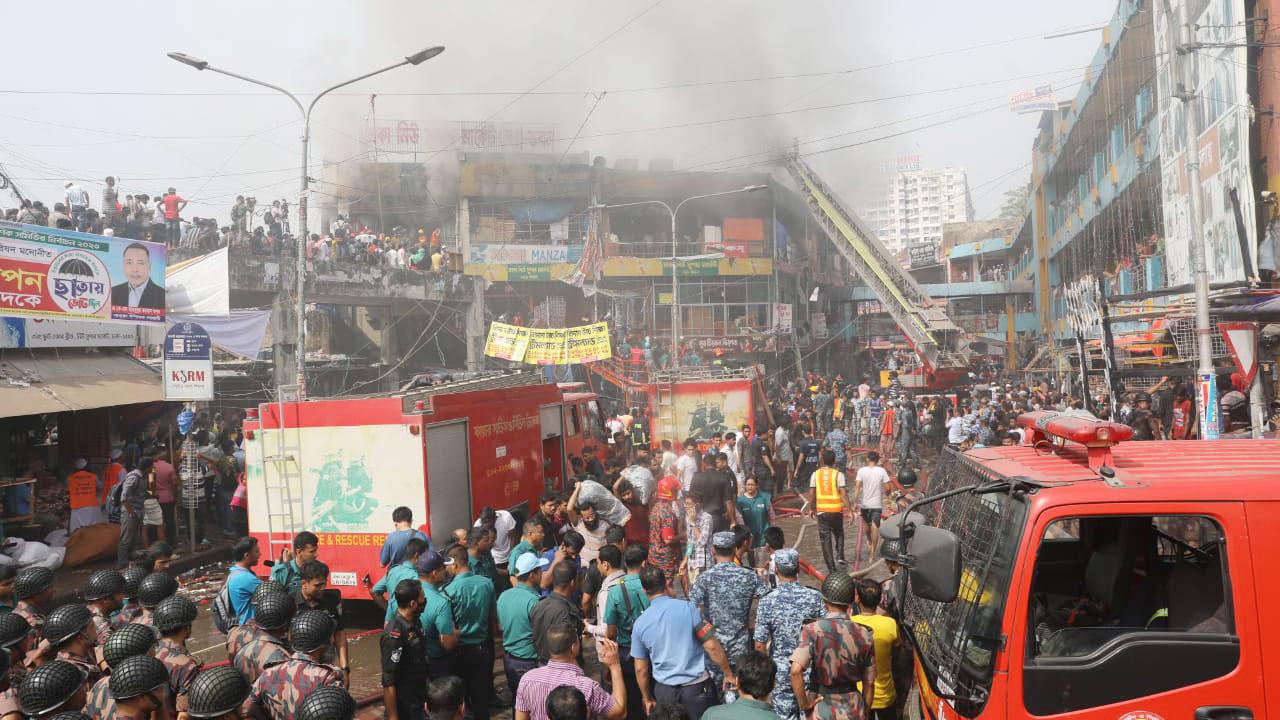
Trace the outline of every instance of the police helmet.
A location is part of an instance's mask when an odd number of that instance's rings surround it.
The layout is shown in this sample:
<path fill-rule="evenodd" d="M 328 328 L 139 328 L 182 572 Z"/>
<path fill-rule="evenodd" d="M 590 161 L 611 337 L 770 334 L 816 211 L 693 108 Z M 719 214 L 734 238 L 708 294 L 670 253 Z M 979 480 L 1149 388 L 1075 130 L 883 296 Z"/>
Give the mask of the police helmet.
<path fill-rule="evenodd" d="M 156 630 L 163 634 L 175 631 L 192 624 L 198 615 L 197 607 L 189 598 L 178 595 L 163 599 L 156 607 L 154 611 L 154 623 Z"/>
<path fill-rule="evenodd" d="M 294 618 L 290 627 L 290 640 L 295 651 L 306 653 L 313 652 L 328 645 L 331 641 L 336 628 L 334 620 L 325 612 L 320 610 L 305 610 Z"/>
<path fill-rule="evenodd" d="M 108 597 L 117 593 L 124 593 L 126 589 L 126 581 L 123 574 L 116 570 L 102 570 L 92 574 L 87 581 L 81 594 L 85 601 L 93 601 Z"/>
<path fill-rule="evenodd" d="M 70 604 L 61 606 L 50 612 L 46 619 L 43 631 L 44 638 L 48 640 L 51 645 L 57 647 L 78 635 L 91 622 L 93 617 L 89 610 L 84 605 L 76 604 Z"/>
<path fill-rule="evenodd" d="M 87 714 L 75 711 L 69 711 L 60 713 L 53 716 L 48 720 L 91 720 Z"/>
<path fill-rule="evenodd" d="M 326 686 L 317 689 L 313 692 L 299 705 L 296 716 L 297 720 L 351 720 L 356 710 L 356 703 L 354 699 L 345 689 L 335 686 Z"/>
<path fill-rule="evenodd" d="M 136 623 L 130 623 L 111 633 L 103 647 L 103 656 L 108 666 L 113 668 L 122 661 L 130 657 L 149 654 L 156 645 L 157 639 L 155 632 L 151 627 Z"/>
<path fill-rule="evenodd" d="M 22 711 L 30 716 L 40 716 L 53 712 L 71 700 L 84 686 L 88 672 L 80 667 L 68 662 L 55 659 L 31 671 L 22 681 L 18 691 L 18 700 Z"/>
<path fill-rule="evenodd" d="M 250 602 L 256 608 L 259 599 L 265 595 L 271 593 L 287 593 L 287 589 L 278 582 L 271 580 L 267 580 L 262 582 L 256 587 L 251 596 Z"/>
<path fill-rule="evenodd" d="M 188 689 L 188 714 L 195 719 L 219 718 L 237 709 L 249 694 L 251 687 L 242 675 L 234 667 L 224 666 L 204 671 L 198 674 Z"/>
<path fill-rule="evenodd" d="M 124 590 L 126 598 L 132 599 L 138 597 L 139 586 L 141 582 L 149 573 L 147 569 L 141 566 L 134 565 L 127 568 L 121 573 L 125 581 L 125 588 Z"/>
<path fill-rule="evenodd" d="M 162 600 L 174 596 L 178 590 L 178 583 L 174 578 L 166 573 L 156 573 L 147 574 L 139 584 L 137 596 L 141 606 L 150 609 L 156 607 Z"/>
<path fill-rule="evenodd" d="M 48 568 L 40 566 L 30 566 L 18 572 L 13 586 L 15 599 L 24 600 L 36 596 L 52 587 L 55 579 L 54 572 Z"/>
<path fill-rule="evenodd" d="M 166 685 L 168 681 L 168 673 L 162 661 L 148 655 L 137 655 L 123 660 L 113 667 L 109 681 L 110 696 L 116 701 L 127 700 L 152 692 Z"/>
<path fill-rule="evenodd" d="M 29 636 L 32 627 L 24 616 L 9 612 L 0 614 L 0 649 L 8 650 Z"/>
<path fill-rule="evenodd" d="M 883 539 L 879 550 L 879 554 L 881 558 L 891 562 L 901 562 L 902 548 L 901 539 Z"/>
<path fill-rule="evenodd" d="M 902 467 L 898 472 L 896 478 L 898 483 L 904 487 L 912 487 L 917 484 L 918 478 L 915 470 L 909 467 Z"/>
<path fill-rule="evenodd" d="M 849 606 L 853 600 L 855 585 L 854 578 L 845 572 L 832 572 L 824 581 L 821 587 L 821 594 L 827 603 L 840 606 Z"/>
<path fill-rule="evenodd" d="M 266 630 L 276 630 L 288 626 L 296 611 L 296 604 L 292 597 L 282 592 L 271 592 L 263 595 L 259 598 L 255 606 L 255 618 L 258 625 Z"/>

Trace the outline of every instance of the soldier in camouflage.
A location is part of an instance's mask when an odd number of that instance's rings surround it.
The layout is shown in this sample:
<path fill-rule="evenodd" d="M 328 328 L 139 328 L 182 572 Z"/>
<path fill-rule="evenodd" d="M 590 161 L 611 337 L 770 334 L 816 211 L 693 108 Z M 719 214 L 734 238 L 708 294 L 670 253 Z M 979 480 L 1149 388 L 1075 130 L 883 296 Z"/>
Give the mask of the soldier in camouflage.
<path fill-rule="evenodd" d="M 296 651 L 287 662 L 268 668 L 253 684 L 250 694 L 241 707 L 242 715 L 260 720 L 294 720 L 299 704 L 316 689 L 325 686 L 342 687 L 344 675 L 339 668 L 322 664 L 319 660 L 330 647 L 336 625 L 328 614 L 320 610 L 305 610 L 294 618 L 290 630 L 290 637 Z"/>
<path fill-rule="evenodd" d="M 288 644 L 284 639 L 286 630 L 297 608 L 292 598 L 282 592 L 271 592 L 261 596 L 255 606 L 255 614 L 259 627 L 259 633 L 236 653 L 233 664 L 251 685 L 267 668 L 287 662 L 291 652 Z"/>
<path fill-rule="evenodd" d="M 751 636 L 747 627 L 752 601 L 765 595 L 768 589 L 763 580 L 754 571 L 734 563 L 736 539 L 733 532 L 724 531 L 715 534 L 711 540 L 718 564 L 700 574 L 689 594 L 689 601 L 701 608 L 704 617 L 715 627 L 717 636 L 731 664 L 751 647 Z M 712 671 L 718 686 L 723 681 L 718 668 L 713 667 Z"/>
<path fill-rule="evenodd" d="M 81 593 L 92 616 L 99 649 L 104 645 L 113 629 L 111 615 L 122 608 L 124 602 L 125 580 L 122 574 L 115 570 L 101 570 L 91 575 Z"/>
<path fill-rule="evenodd" d="M 142 580 L 148 574 L 148 570 L 142 566 L 133 565 L 120 572 L 125 581 L 125 605 L 112 619 L 113 628 L 117 629 L 136 621 L 143 610 L 137 600 L 139 586 Z"/>
<path fill-rule="evenodd" d="M 754 634 L 756 649 L 769 654 L 777 666 L 776 681 L 771 698 L 773 710 L 781 719 L 796 720 L 800 717 L 795 695 L 790 686 L 790 658 L 797 646 L 801 630 L 804 625 L 825 615 L 826 609 L 821 595 L 817 590 L 803 586 L 797 580 L 800 562 L 799 555 L 795 549 L 783 548 L 774 552 L 773 559 L 777 574 L 778 587 L 759 601 Z"/>
<path fill-rule="evenodd" d="M 854 579 L 846 573 L 838 572 L 828 576 L 821 589 L 826 611 L 825 616 L 803 627 L 797 646 L 790 659 L 790 683 L 800 711 L 815 720 L 868 720 L 875 687 L 876 663 L 871 631 L 849 619 L 848 609 L 853 600 Z M 806 670 L 812 670 L 806 682 Z"/>
<path fill-rule="evenodd" d="M 227 633 L 226 644 L 228 659 L 232 663 L 239 650 L 252 641 L 261 633 L 261 629 L 255 618 L 250 618 L 245 622 L 235 626 Z M 258 585 L 251 596 L 250 603 L 256 610 L 259 599 L 266 594 L 274 592 L 286 592 L 283 586 L 271 580 L 267 580 Z"/>
<path fill-rule="evenodd" d="M 167 573 L 155 572 L 145 576 L 139 585 L 138 594 L 138 603 L 142 609 L 133 622 L 155 628 L 154 615 L 154 609 L 163 600 L 176 595 L 178 588 L 177 581 Z"/>
<path fill-rule="evenodd" d="M 14 582 L 14 598 L 18 601 L 12 612 L 26 620 L 31 627 L 34 643 L 43 638 L 43 626 L 45 622 L 46 609 L 53 599 L 54 572 L 47 568 L 35 566 L 22 569 L 17 575 Z"/>
<path fill-rule="evenodd" d="M 128 658 L 140 655 L 153 656 L 156 644 L 155 634 L 151 628 L 138 624 L 128 624 L 114 631 L 103 648 L 104 661 L 109 669 L 113 669 L 120 663 Z M 109 685 L 110 676 L 103 676 L 90 688 L 84 712 L 94 718 L 117 718 L 115 702 L 111 695 Z"/>
<path fill-rule="evenodd" d="M 168 710 L 172 715 L 187 711 L 188 692 L 192 682 L 199 672 L 200 662 L 187 651 L 186 642 L 191 635 L 192 625 L 198 614 L 195 604 L 185 597 L 176 596 L 163 600 L 155 609 L 156 628 L 161 636 L 155 657 L 163 663 L 169 676 Z"/>
<path fill-rule="evenodd" d="M 56 659 L 65 661 L 85 671 L 89 683 L 95 682 L 102 675 L 94 651 L 96 644 L 96 631 L 93 626 L 91 613 L 84 605 L 68 604 L 55 609 L 46 619 L 45 630 L 46 637 L 37 651 L 44 659 L 56 653 Z"/>

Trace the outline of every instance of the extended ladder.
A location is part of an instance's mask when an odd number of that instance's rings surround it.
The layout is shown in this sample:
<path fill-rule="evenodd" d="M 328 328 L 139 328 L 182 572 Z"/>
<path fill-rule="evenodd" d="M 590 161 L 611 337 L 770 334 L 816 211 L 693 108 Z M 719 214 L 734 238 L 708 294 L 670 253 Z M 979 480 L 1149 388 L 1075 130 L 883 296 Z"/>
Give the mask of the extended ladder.
<path fill-rule="evenodd" d="M 806 200 L 811 213 L 834 245 L 895 321 L 928 370 L 935 371 L 941 368 L 963 367 L 967 364 L 962 354 L 951 352 L 956 347 L 960 328 L 947 316 L 944 308 L 932 300 L 857 216 L 845 208 L 833 193 L 829 192 L 807 164 L 794 155 L 787 159 L 786 166 Z"/>
<path fill-rule="evenodd" d="M 264 457 L 265 465 L 275 472 L 264 472 L 263 487 L 267 512 L 268 544 L 268 558 L 279 562 L 282 549 L 291 548 L 293 536 L 303 529 L 302 512 L 302 456 L 300 423 L 293 430 L 292 445 L 287 436 L 289 432 L 286 421 L 286 407 L 293 405 L 296 418 L 298 412 L 296 404 L 287 399 L 292 394 L 293 399 L 298 397 L 299 385 L 288 385 L 278 387 L 276 406 L 278 429 L 276 433 L 275 453 Z"/>
<path fill-rule="evenodd" d="M 658 408 L 658 436 L 676 441 L 676 433 L 674 409 L 674 393 L 673 384 L 665 378 L 660 378 L 656 384 L 656 400 Z"/>

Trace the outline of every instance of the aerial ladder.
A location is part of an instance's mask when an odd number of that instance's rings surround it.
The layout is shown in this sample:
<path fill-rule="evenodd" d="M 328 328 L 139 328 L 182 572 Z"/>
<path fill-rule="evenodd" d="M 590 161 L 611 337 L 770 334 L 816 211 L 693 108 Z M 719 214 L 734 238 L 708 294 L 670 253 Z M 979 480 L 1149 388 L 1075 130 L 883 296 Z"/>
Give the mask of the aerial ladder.
<path fill-rule="evenodd" d="M 961 330 L 948 316 L 943 306 L 932 299 L 889 252 L 863 221 L 845 207 L 798 155 L 792 155 L 784 162 L 805 200 L 811 213 L 833 244 L 875 296 L 901 329 L 907 341 L 920 359 L 927 374 L 940 376 L 958 374 L 968 369 L 967 355 L 959 351 Z"/>

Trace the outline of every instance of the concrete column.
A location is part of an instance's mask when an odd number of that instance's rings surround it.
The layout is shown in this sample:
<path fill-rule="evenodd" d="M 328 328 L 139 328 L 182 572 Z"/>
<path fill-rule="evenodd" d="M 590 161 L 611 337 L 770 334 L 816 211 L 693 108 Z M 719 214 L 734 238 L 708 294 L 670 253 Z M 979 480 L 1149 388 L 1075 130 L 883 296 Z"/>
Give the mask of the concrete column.
<path fill-rule="evenodd" d="M 296 324 L 295 299 L 293 293 L 285 290 L 292 281 L 293 273 L 286 271 L 285 263 L 281 263 L 279 278 L 280 283 L 274 299 L 270 324 L 272 343 L 273 382 L 275 386 L 296 385 Z"/>
<path fill-rule="evenodd" d="M 464 197 L 459 199 L 457 208 L 456 221 L 457 242 L 458 244 L 457 252 L 461 255 L 464 266 L 469 260 L 470 233 L 469 220 L 469 199 Z"/>
<path fill-rule="evenodd" d="M 487 281 L 479 277 L 473 277 L 473 297 L 468 307 L 465 319 L 466 341 L 466 370 L 471 371 L 479 371 L 484 369 L 485 318 L 485 290 L 487 286 Z"/>
<path fill-rule="evenodd" d="M 401 377 L 400 368 L 390 369 L 401 362 L 400 352 L 393 308 L 389 306 L 384 308 L 369 308 L 368 311 L 378 315 L 381 328 L 379 332 L 379 359 L 384 368 L 382 372 L 388 373 L 383 380 L 383 389 L 389 392 L 397 390 L 401 384 Z"/>

